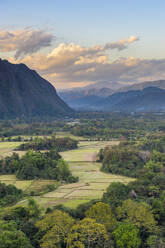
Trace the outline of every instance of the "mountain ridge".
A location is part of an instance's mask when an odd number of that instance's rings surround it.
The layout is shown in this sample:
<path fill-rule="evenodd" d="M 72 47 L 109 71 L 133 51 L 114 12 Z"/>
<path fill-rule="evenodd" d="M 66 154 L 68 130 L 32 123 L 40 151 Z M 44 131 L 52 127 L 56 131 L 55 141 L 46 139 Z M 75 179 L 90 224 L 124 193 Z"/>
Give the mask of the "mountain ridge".
<path fill-rule="evenodd" d="M 126 86 L 122 87 L 115 92 L 124 92 L 134 90 L 141 90 L 148 87 L 156 87 L 161 89 L 165 89 L 165 80 L 161 79 L 161 80 L 150 81 L 146 81 L 141 83 L 134 84 L 129 86 Z"/>
<path fill-rule="evenodd" d="M 160 89 L 165 89 L 165 80 L 158 80 L 156 81 L 149 81 L 141 83 L 123 87 L 116 90 L 108 89 L 107 88 L 97 89 L 84 90 L 85 87 L 76 91 L 77 92 L 72 91 L 64 92 L 59 93 L 62 99 L 68 103 L 68 105 L 72 107 L 72 108 L 81 109 L 87 110 L 87 108 L 94 110 L 98 110 L 99 109 L 103 110 L 103 107 L 99 107 L 104 105 L 105 104 L 106 106 L 107 98 L 111 96 L 111 100 L 115 97 L 113 95 L 117 96 L 115 95 L 118 93 L 124 93 L 132 91 L 136 91 L 140 90 L 141 91 L 146 88 L 152 87 Z M 97 103 L 98 101 L 99 103 L 98 105 Z M 97 108 L 95 105 L 97 104 Z M 120 97 L 120 95 L 117 95 L 118 96 Z"/>
<path fill-rule="evenodd" d="M 47 115 L 56 116 L 65 115 L 73 112 L 72 109 L 65 104 L 64 101 L 59 98 L 55 89 L 48 81 L 41 77 L 39 75 L 36 71 L 30 69 L 24 64 L 13 64 L 5 60 L 0 59 L 0 118 L 9 117 L 18 117 L 23 115 L 28 116 L 42 116 Z"/>
<path fill-rule="evenodd" d="M 84 99 L 82 98 L 75 102 L 70 106 L 78 110 L 102 111 L 107 111 L 114 112 L 112 111 L 129 112 L 165 112 L 165 90 L 155 87 L 148 87 L 141 90 L 133 90 L 125 92 L 118 92 L 111 95 L 105 98 L 100 97 L 96 96 L 89 96 Z"/>

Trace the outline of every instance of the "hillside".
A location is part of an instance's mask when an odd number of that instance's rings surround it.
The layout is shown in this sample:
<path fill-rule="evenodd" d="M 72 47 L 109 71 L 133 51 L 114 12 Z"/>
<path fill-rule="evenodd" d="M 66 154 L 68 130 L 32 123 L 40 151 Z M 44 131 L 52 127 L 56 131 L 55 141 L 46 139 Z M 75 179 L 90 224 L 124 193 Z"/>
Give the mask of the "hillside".
<path fill-rule="evenodd" d="M 34 70 L 30 70 L 26 65 L 22 64 L 12 64 L 5 60 L 0 60 L 0 118 L 12 117 L 29 116 L 49 116 L 47 115 L 56 116 L 60 116 L 72 113 L 72 111 L 60 98 L 57 94 L 55 88 L 47 81 L 38 75 Z"/>

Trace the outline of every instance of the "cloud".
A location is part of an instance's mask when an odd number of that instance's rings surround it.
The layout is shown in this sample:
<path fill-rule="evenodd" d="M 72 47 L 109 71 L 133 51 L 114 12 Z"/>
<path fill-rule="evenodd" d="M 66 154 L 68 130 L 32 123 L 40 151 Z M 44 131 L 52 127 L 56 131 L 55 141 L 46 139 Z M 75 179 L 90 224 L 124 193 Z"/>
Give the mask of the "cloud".
<path fill-rule="evenodd" d="M 61 88 L 73 86 L 77 86 L 82 85 L 88 82 L 107 81 L 113 82 L 130 83 L 136 83 L 144 81 L 161 79 L 165 77 L 165 59 L 157 60 L 149 60 L 137 59 L 132 57 L 128 58 L 120 58 L 112 62 L 109 62 L 108 58 L 101 55 L 90 57 L 92 56 L 63 57 L 59 56 L 51 57 L 42 56 L 38 54 L 38 56 L 36 55 L 29 56 L 22 61 L 35 69 L 43 76 L 53 83 L 56 87 Z"/>
<path fill-rule="evenodd" d="M 129 45 L 139 40 L 139 37 L 132 36 L 127 39 L 121 40 L 103 45 L 98 45 L 87 47 L 82 46 L 72 43 L 69 44 L 65 43 L 60 44 L 47 54 L 42 54 L 39 52 L 34 53 L 30 52 L 24 58 L 18 57 L 18 59 L 10 58 L 10 62 L 21 62 L 36 70 L 44 77 L 54 84 L 57 88 L 61 88 L 73 86 L 81 86 L 89 83 L 93 83 L 99 81 L 105 81 L 127 83 L 135 83 L 150 80 L 155 80 L 165 78 L 165 59 L 152 60 L 133 58 L 135 57 L 124 58 L 120 57 L 113 61 L 109 60 L 110 55 L 108 51 L 114 49 L 120 51 L 128 48 Z M 2 41 L 2 37 L 7 37 L 12 35 L 12 33 L 7 33 L 0 36 Z"/>
<path fill-rule="evenodd" d="M 41 71 L 46 74 L 55 73 L 64 73 L 67 71 L 74 71 L 78 73 L 78 70 L 85 70 L 85 69 L 94 71 L 93 66 L 108 63 L 108 56 L 105 52 L 110 49 L 116 49 L 121 50 L 127 48 L 128 44 L 138 40 L 139 38 L 133 36 L 126 40 L 120 40 L 116 42 L 112 43 L 107 43 L 105 46 L 97 45 L 90 47 L 85 47 L 71 43 L 70 44 L 64 43 L 60 44 L 49 53 L 45 55 L 41 55 L 40 53 L 36 53 L 26 57 L 26 58 L 21 61 L 25 63 L 29 63 L 36 67 Z"/>
<path fill-rule="evenodd" d="M 17 59 L 28 54 L 31 54 L 36 52 L 42 48 L 46 47 L 51 46 L 54 36 L 51 34 L 42 30 L 36 29 L 35 30 L 29 29 L 21 29 L 17 30 L 11 31 L 4 30 L 0 31 L 0 51 L 3 52 L 14 52 L 15 54 L 15 59 Z"/>
<path fill-rule="evenodd" d="M 120 51 L 125 49 L 129 46 L 128 45 L 136 41 L 139 41 L 139 37 L 135 36 L 131 36 L 127 39 L 119 40 L 118 42 L 108 43 L 106 44 L 104 48 L 107 49 L 118 49 Z"/>

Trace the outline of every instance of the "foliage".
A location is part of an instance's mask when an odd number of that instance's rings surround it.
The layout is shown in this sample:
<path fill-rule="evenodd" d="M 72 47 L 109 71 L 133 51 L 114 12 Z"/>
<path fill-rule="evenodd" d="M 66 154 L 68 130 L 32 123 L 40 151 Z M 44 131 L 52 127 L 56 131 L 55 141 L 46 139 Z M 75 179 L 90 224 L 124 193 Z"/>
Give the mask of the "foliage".
<path fill-rule="evenodd" d="M 68 215 L 68 214 L 63 212 L 59 210 L 55 210 L 55 211 L 49 214 L 43 219 L 40 221 L 36 223 L 36 225 L 39 229 L 42 234 L 42 238 L 40 240 L 40 244 L 42 248 L 48 248 L 63 247 L 67 242 L 68 232 L 69 234 L 70 229 L 74 222 L 73 218 Z"/>
<path fill-rule="evenodd" d="M 28 207 L 29 217 L 34 219 L 38 219 L 41 213 L 41 210 L 39 206 L 34 199 L 32 199 L 32 198 L 28 200 Z"/>
<path fill-rule="evenodd" d="M 146 242 L 147 246 L 147 247 L 152 248 L 165 248 L 165 239 L 163 238 L 159 238 L 159 237 L 155 235 L 151 235 L 151 237 L 150 235 Z"/>
<path fill-rule="evenodd" d="M 88 210 L 87 209 L 86 216 L 87 218 L 91 218 L 96 220 L 96 222 L 102 224 L 106 226 L 107 231 L 112 231 L 115 227 L 117 223 L 114 215 L 109 205 L 101 202 L 99 202 L 95 204 Z"/>
<path fill-rule="evenodd" d="M 78 141 L 67 137 L 63 138 L 55 138 L 55 136 L 50 137 L 52 138 L 36 138 L 35 140 L 21 144 L 17 149 L 18 150 L 27 150 L 32 149 L 37 151 L 40 150 L 46 150 L 55 149 L 60 152 L 63 151 L 71 150 L 72 149 L 76 149 L 78 144 Z"/>
<path fill-rule="evenodd" d="M 136 227 L 140 229 L 140 231 L 144 234 L 148 233 L 152 233 L 156 231 L 156 224 L 157 224 L 155 220 L 150 206 L 146 203 L 142 202 L 138 203 L 130 199 L 128 199 L 123 202 L 122 206 L 120 206 L 116 209 L 117 215 L 118 220 L 126 222 L 130 222 L 134 224 Z"/>
<path fill-rule="evenodd" d="M 15 186 L 11 185 L 6 185 L 2 183 L 0 183 L 0 206 L 4 206 L 15 203 L 23 197 L 23 193 L 22 190 L 16 188 Z"/>
<path fill-rule="evenodd" d="M 3 248 L 23 248 L 32 248 L 30 242 L 23 232 L 19 230 L 17 230 L 15 223 L 11 222 L 7 223 L 3 221 L 0 221 L 0 247 Z"/>
<path fill-rule="evenodd" d="M 161 153 L 165 152 L 165 139 L 164 135 L 163 137 L 157 137 L 151 136 L 153 137 L 145 137 L 138 145 L 138 149 L 152 151 L 157 150 L 155 151 L 161 152 L 163 152 Z"/>
<path fill-rule="evenodd" d="M 76 247 L 82 248 L 89 247 L 93 248 L 98 247 L 96 248 L 108 247 L 108 235 L 104 226 L 104 225 L 97 223 L 96 222 L 94 219 L 86 218 L 77 223 L 72 227 L 68 237 L 68 243 L 67 247 L 70 248 L 78 248 Z"/>
<path fill-rule="evenodd" d="M 100 159 L 99 157 L 100 162 L 102 159 L 102 166 L 101 170 L 105 172 L 116 174 L 120 174 L 125 176 L 129 176 L 136 177 L 139 170 L 142 169 L 143 165 L 144 165 L 144 161 L 140 155 L 140 154 L 138 151 L 131 148 L 126 147 L 115 147 L 111 148 L 107 147 L 100 153 Z"/>
<path fill-rule="evenodd" d="M 119 182 L 114 182 L 110 184 L 106 191 L 103 195 L 103 202 L 108 203 L 111 207 L 115 207 L 121 204 L 123 204 L 121 203 L 129 197 L 128 195 L 129 193 L 129 188 L 128 186 L 123 184 Z"/>
<path fill-rule="evenodd" d="M 121 140 L 120 145 L 115 147 L 108 147 L 101 150 L 98 155 L 98 160 L 103 164 L 102 171 L 123 175 L 133 176 L 137 179 L 128 184 L 118 183 L 111 183 L 108 187 L 101 200 L 94 200 L 81 205 L 76 209 L 70 209 L 63 206 L 49 206 L 45 214 L 34 200 L 31 198 L 26 206 L 10 206 L 6 207 L 7 204 L 12 204 L 22 197 L 16 189 L 0 184 L 0 197 L 1 201 L 0 222 L 0 247 L 5 248 L 27 247 L 44 248 L 54 247 L 63 248 L 84 248 L 88 247 L 95 248 L 103 247 L 128 248 L 165 248 L 165 153 L 165 124 L 164 115 L 156 116 L 151 114 L 135 115 L 133 116 L 104 113 L 78 113 L 79 121 L 75 124 L 67 120 L 39 123 L 24 123 L 21 121 L 3 121 L 0 125 L 0 138 L 2 142 L 6 140 L 9 142 L 14 139 L 15 142 L 28 140 L 27 144 L 32 144 L 38 149 L 44 149 L 44 145 L 50 145 L 50 140 L 56 140 L 55 136 L 47 138 L 22 137 L 26 134 L 31 135 L 52 135 L 57 131 L 70 131 L 74 134 L 79 135 L 91 140 L 108 140 L 112 138 L 116 138 Z M 9 157 L 4 158 L 0 160 L 0 174 L 16 174 L 20 178 L 54 178 L 58 181 L 76 181 L 77 179 L 73 177 L 67 165 L 62 159 L 57 151 L 41 152 L 28 151 L 23 157 L 19 157 L 16 153 Z M 44 190 L 53 190 L 53 186 L 48 185 Z M 108 182 L 109 177 L 105 174 L 105 178 Z M 12 135 L 22 135 L 19 137 L 12 137 Z M 70 149 L 71 145 L 67 147 Z"/>
<path fill-rule="evenodd" d="M 140 247 L 141 241 L 139 235 L 139 231 L 133 224 L 129 223 L 121 223 L 113 233 L 113 235 L 115 242 L 116 248 L 136 248 Z"/>
<path fill-rule="evenodd" d="M 55 151 L 51 150 L 51 151 L 43 153 L 39 152 L 29 151 L 24 155 L 20 158 L 17 154 L 13 154 L 11 157 L 7 157 L 4 159 L 0 160 L 0 168 L 1 174 L 8 174 L 15 173 L 17 177 L 17 178 L 22 179 L 28 179 L 27 180 L 40 178 L 45 179 L 53 179 L 59 181 L 74 182 L 78 181 L 78 178 L 72 176 L 67 163 L 63 160 L 57 151 Z"/>

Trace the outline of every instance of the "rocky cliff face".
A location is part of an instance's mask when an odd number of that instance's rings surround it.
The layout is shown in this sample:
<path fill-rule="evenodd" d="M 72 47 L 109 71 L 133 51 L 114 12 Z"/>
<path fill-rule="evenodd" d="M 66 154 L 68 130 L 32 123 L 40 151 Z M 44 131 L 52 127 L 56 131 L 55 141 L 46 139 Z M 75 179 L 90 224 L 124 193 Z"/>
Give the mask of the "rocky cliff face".
<path fill-rule="evenodd" d="M 0 118 L 7 117 L 13 117 L 25 115 L 26 116 L 59 116 L 71 114 L 72 110 L 63 102 L 57 94 L 55 88 L 47 81 L 38 75 L 34 70 L 30 70 L 26 65 L 22 64 L 12 64 L 5 60 L 0 60 Z"/>

